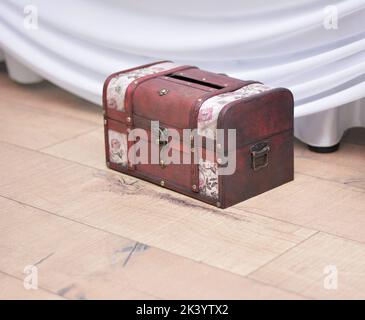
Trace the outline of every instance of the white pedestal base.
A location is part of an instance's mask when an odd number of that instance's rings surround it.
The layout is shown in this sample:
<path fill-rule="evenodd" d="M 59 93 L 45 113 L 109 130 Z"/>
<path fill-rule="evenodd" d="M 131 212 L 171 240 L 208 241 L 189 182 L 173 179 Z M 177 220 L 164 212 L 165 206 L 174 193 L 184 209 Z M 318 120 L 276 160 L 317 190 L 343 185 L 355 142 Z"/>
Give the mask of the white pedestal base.
<path fill-rule="evenodd" d="M 312 146 L 319 147 L 329 147 L 338 144 L 346 130 L 352 127 L 365 127 L 365 98 L 347 104 L 321 112 L 298 118 L 295 119 L 294 132 L 296 137 L 305 143 Z"/>
<path fill-rule="evenodd" d="M 9 75 L 10 78 L 15 81 L 24 84 L 28 84 L 37 83 L 43 81 L 43 78 L 41 77 L 30 69 L 19 62 L 11 56 L 5 53 L 4 55 Z M 0 62 L 1 60 L 1 53 L 0 55 Z"/>

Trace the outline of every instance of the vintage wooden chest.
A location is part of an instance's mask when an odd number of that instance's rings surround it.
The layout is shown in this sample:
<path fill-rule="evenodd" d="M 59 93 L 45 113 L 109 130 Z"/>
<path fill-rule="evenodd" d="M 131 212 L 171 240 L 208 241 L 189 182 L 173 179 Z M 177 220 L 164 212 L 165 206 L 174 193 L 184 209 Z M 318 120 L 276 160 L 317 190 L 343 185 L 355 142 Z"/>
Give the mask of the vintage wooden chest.
<path fill-rule="evenodd" d="M 293 179 L 293 98 L 291 92 L 284 88 L 270 88 L 257 81 L 244 81 L 220 74 L 204 71 L 196 67 L 176 64 L 167 60 L 115 73 L 106 79 L 103 92 L 106 157 L 107 166 L 112 169 L 149 181 L 222 208 L 230 206 L 278 186 Z"/>

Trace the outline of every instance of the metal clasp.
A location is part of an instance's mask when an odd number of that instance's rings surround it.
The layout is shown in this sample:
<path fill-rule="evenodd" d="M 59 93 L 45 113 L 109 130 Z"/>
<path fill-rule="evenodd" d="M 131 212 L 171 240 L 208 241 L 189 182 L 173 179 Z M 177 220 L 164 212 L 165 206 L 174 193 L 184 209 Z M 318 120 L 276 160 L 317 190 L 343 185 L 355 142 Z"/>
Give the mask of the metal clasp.
<path fill-rule="evenodd" d="M 269 162 L 269 157 L 270 147 L 268 144 L 268 142 L 264 141 L 265 142 L 260 142 L 250 147 L 251 155 L 251 160 L 252 170 L 257 171 L 268 166 Z"/>
<path fill-rule="evenodd" d="M 159 148 L 159 153 L 161 157 L 161 150 L 167 145 L 168 141 L 168 129 L 161 127 L 159 127 L 159 136 L 158 140 Z M 159 163 L 161 168 L 163 169 L 167 166 L 164 160 L 162 159 L 160 159 Z"/>
<path fill-rule="evenodd" d="M 160 144 L 158 145 L 163 146 L 167 144 L 168 142 L 168 129 L 161 127 L 159 127 L 159 136 L 157 140 L 157 144 Z"/>

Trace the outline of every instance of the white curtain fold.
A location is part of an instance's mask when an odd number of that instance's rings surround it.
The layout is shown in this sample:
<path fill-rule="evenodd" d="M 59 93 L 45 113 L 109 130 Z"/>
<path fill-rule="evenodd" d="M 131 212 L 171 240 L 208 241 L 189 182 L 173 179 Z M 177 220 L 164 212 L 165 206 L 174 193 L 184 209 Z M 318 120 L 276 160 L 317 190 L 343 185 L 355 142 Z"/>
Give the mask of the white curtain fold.
<path fill-rule="evenodd" d="M 295 117 L 299 118 L 332 109 L 365 97 L 365 0 L 284 0 L 272 2 L 266 1 L 228 0 L 224 1 L 204 0 L 188 0 L 181 2 L 162 0 L 123 0 L 66 0 L 60 1 L 32 0 L 32 5 L 38 10 L 38 29 L 28 29 L 24 27 L 24 8 L 29 4 L 29 0 L 1 0 L 0 5 L 0 49 L 41 76 L 74 93 L 96 103 L 101 103 L 102 84 L 106 76 L 115 71 L 161 59 L 173 60 L 179 63 L 194 64 L 209 70 L 226 73 L 237 78 L 259 80 L 271 86 L 285 86 L 293 91 L 295 99 Z M 338 29 L 325 29 L 324 22 L 330 8 L 338 13 Z"/>

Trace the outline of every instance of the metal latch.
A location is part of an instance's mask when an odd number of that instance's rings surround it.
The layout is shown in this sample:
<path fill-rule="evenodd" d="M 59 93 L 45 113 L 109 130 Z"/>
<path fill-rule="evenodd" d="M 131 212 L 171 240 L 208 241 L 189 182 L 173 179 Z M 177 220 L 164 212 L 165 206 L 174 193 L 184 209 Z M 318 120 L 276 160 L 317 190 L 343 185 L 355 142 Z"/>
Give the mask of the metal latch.
<path fill-rule="evenodd" d="M 168 129 L 161 127 L 159 127 L 159 136 L 158 140 L 159 148 L 159 153 L 161 157 L 161 151 L 163 147 L 164 148 L 167 145 L 168 141 Z M 165 162 L 162 158 L 160 158 L 160 162 L 159 160 L 160 166 L 161 168 L 165 168 L 167 166 Z"/>
<path fill-rule="evenodd" d="M 161 127 L 159 127 L 159 136 L 157 141 L 160 146 L 163 146 L 167 144 L 168 142 L 168 129 Z"/>
<path fill-rule="evenodd" d="M 263 142 L 260 142 L 250 147 L 251 155 L 251 162 L 252 168 L 255 172 L 263 168 L 268 166 L 269 162 L 269 157 L 270 147 L 267 141 Z"/>

